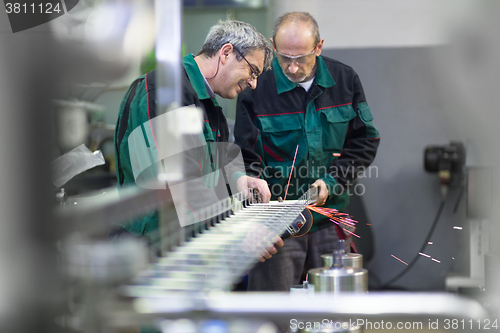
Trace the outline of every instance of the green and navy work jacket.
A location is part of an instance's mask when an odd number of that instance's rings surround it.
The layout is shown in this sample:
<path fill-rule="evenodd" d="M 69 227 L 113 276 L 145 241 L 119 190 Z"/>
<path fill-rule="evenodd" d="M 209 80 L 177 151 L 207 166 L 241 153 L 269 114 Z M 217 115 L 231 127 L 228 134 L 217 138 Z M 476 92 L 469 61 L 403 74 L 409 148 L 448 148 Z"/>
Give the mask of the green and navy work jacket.
<path fill-rule="evenodd" d="M 246 89 L 238 96 L 235 130 L 235 140 L 242 150 L 247 173 L 266 180 L 269 184 L 273 201 L 280 197 L 292 200 L 297 199 L 318 179 L 322 179 L 326 184 L 329 191 L 329 196 L 324 207 L 342 210 L 349 204 L 349 197 L 353 192 L 353 182 L 363 171 L 367 170 L 375 157 L 379 142 L 379 133 L 372 122 L 373 118 L 365 97 L 359 77 L 352 68 L 338 61 L 319 56 L 313 83 L 307 92 L 299 85 L 289 80 L 284 74 L 276 58 L 273 62 L 273 70 L 267 71 L 260 76 L 255 90 Z M 322 214 L 313 213 L 314 221 L 311 231 L 317 230 L 319 225 L 329 223 Z"/>
<path fill-rule="evenodd" d="M 202 75 L 192 55 L 184 56 L 182 63 L 184 69 L 182 79 L 182 106 L 193 105 L 200 107 L 203 111 L 203 133 L 196 136 L 184 136 L 182 140 L 197 140 L 207 143 L 202 145 L 193 144 L 199 148 L 185 152 L 183 160 L 185 173 L 191 180 L 188 190 L 189 201 L 185 204 L 193 203 L 200 207 L 187 207 L 194 210 L 216 202 L 220 199 L 216 194 L 215 188 L 227 188 L 224 180 L 219 171 L 227 155 L 210 143 L 227 143 L 229 134 L 227 122 L 215 98 L 209 95 Z M 133 130 L 141 125 L 144 135 L 144 139 L 148 148 L 157 143 L 148 141 L 149 121 L 157 116 L 156 107 L 156 70 L 140 77 L 131 84 L 121 103 L 114 137 L 115 149 L 116 172 L 119 188 L 136 184 L 131 162 L 128 139 Z M 158 228 L 158 212 L 152 212 L 143 217 L 119 224 L 134 235 L 145 235 Z M 237 180 L 244 173 L 234 172 L 227 176 L 235 184 Z M 156 176 L 151 172 L 151 177 Z"/>

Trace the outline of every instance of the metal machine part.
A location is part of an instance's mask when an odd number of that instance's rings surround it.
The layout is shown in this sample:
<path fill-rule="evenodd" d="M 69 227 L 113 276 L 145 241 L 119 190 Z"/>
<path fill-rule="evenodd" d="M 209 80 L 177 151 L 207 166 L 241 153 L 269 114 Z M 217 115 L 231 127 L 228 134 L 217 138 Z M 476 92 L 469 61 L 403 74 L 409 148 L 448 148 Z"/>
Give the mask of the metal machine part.
<path fill-rule="evenodd" d="M 134 238 L 125 238 L 111 242 L 107 241 L 93 241 L 81 239 L 80 235 L 76 234 L 66 240 L 64 247 L 63 256 L 64 265 L 69 276 L 96 284 L 109 284 L 122 283 L 139 272 L 147 267 L 147 249 L 144 242 Z"/>
<path fill-rule="evenodd" d="M 62 267 L 69 278 L 70 285 L 73 285 L 68 296 L 69 304 L 69 312 L 60 319 L 63 326 L 87 333 L 109 331 L 108 323 L 105 318 L 110 302 L 116 295 L 116 286 L 126 282 L 140 271 L 147 267 L 147 250 L 145 242 L 133 237 L 119 239 L 112 242 L 105 240 L 100 241 L 84 239 L 79 233 L 75 233 L 64 242 L 61 247 L 62 253 Z"/>
<path fill-rule="evenodd" d="M 346 267 L 363 268 L 363 258 L 362 254 L 354 253 L 346 253 L 342 255 L 342 266 Z M 321 254 L 321 259 L 322 267 L 329 267 L 333 266 L 333 254 L 323 254 L 322 256 Z"/>
<path fill-rule="evenodd" d="M 344 267 L 339 268 L 335 267 L 323 267 L 309 270 L 309 280 L 315 287 L 315 292 L 346 292 L 363 293 L 368 291 L 368 271 L 362 268 Z"/>
<path fill-rule="evenodd" d="M 59 188 L 61 189 L 56 190 L 55 195 L 55 201 L 60 207 L 64 207 L 66 202 L 68 198 L 67 193 L 66 193 L 64 188 Z"/>
<path fill-rule="evenodd" d="M 314 294 L 314 285 L 313 285 L 307 281 L 303 281 L 303 283 L 299 285 L 293 285 L 290 289 L 290 294 L 307 294 L 311 295 Z"/>
<path fill-rule="evenodd" d="M 306 208 L 297 217 L 287 228 L 280 238 L 285 239 L 291 237 L 299 237 L 305 235 L 310 229 L 312 227 L 313 219 L 311 212 Z"/>
<path fill-rule="evenodd" d="M 362 293 L 368 291 L 368 272 L 366 269 L 346 265 L 344 264 L 349 262 L 352 257 L 357 257 L 345 253 L 345 240 L 338 240 L 338 249 L 334 251 L 331 257 L 331 264 L 324 267 L 313 269 L 308 271 L 309 280 L 315 287 L 315 292 L 332 292 L 336 293 L 341 292 L 349 292 Z M 362 258 L 357 258 L 361 262 L 356 264 L 362 266 Z M 322 263 L 324 257 L 322 255 Z"/>
<path fill-rule="evenodd" d="M 78 146 L 83 143 L 90 145 L 89 138 L 89 134 L 91 127 L 97 125 L 91 122 L 104 117 L 104 107 L 90 102 L 75 100 L 54 100 L 54 106 L 55 114 L 57 121 L 57 127 L 58 131 L 57 136 L 57 145 L 61 152 L 65 153 Z M 98 116 L 94 115 L 96 114 L 101 114 Z"/>
<path fill-rule="evenodd" d="M 321 263 L 322 267 L 332 267 L 336 265 L 338 267 L 346 267 L 363 268 L 363 258 L 361 254 L 354 253 L 350 253 L 350 249 L 346 250 L 346 246 L 345 240 L 339 239 L 337 246 L 337 255 L 340 256 L 339 260 L 335 261 L 335 252 L 332 254 L 325 254 L 321 255 Z"/>

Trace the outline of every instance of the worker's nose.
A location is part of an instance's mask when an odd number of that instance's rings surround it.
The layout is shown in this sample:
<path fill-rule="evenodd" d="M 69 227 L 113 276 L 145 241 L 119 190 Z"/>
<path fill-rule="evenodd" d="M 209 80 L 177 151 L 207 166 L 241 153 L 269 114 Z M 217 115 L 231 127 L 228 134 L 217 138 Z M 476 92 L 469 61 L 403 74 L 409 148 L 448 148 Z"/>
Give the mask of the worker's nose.
<path fill-rule="evenodd" d="M 289 69 L 290 73 L 295 74 L 299 68 L 297 64 L 294 62 L 293 62 L 289 65 Z"/>
<path fill-rule="evenodd" d="M 255 89 L 257 86 L 257 78 L 253 79 L 251 76 L 247 81 L 247 83 L 251 89 Z"/>

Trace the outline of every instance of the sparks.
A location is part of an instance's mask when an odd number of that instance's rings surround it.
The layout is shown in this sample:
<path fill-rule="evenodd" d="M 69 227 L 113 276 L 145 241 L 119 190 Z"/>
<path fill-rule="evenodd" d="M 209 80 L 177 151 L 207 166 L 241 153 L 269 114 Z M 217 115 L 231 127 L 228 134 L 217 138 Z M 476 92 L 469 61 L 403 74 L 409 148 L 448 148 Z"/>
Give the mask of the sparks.
<path fill-rule="evenodd" d="M 431 256 L 421 252 L 419 252 L 419 254 L 426 257 L 431 258 Z"/>
<path fill-rule="evenodd" d="M 356 225 L 357 221 L 350 218 L 349 214 L 338 212 L 338 210 L 330 208 L 319 207 L 314 204 L 312 204 L 307 206 L 308 209 L 322 215 L 326 216 L 331 221 L 340 226 L 346 232 L 360 239 L 360 236 L 351 231 L 356 229 Z M 352 230 L 348 230 L 348 228 Z"/>
<path fill-rule="evenodd" d="M 391 256 L 401 262 L 406 265 L 408 265 L 408 264 L 400 259 L 393 255 L 391 255 Z"/>
<path fill-rule="evenodd" d="M 438 263 L 440 263 L 442 262 L 434 258 L 432 258 L 430 259 Z"/>
<path fill-rule="evenodd" d="M 345 231 L 354 236 L 358 238 L 360 238 L 360 236 L 346 229 L 342 229 Z"/>
<path fill-rule="evenodd" d="M 460 230 L 464 229 L 463 228 L 458 226 L 454 226 L 453 229 Z"/>
<path fill-rule="evenodd" d="M 428 242 L 428 245 L 433 245 L 433 242 Z"/>

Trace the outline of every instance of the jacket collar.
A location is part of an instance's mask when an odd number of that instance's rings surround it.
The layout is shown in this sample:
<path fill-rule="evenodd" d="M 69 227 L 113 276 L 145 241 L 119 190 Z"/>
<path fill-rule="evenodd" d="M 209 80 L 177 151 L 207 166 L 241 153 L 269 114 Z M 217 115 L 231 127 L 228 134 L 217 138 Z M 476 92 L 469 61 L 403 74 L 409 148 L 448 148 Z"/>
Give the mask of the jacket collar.
<path fill-rule="evenodd" d="M 289 80 L 284 74 L 280 65 L 276 57 L 275 57 L 273 61 L 273 71 L 275 76 L 278 94 L 291 90 L 298 86 L 298 84 Z M 335 83 L 324 62 L 321 56 L 317 56 L 317 65 L 314 82 L 318 85 L 327 88 L 332 87 Z"/>
<path fill-rule="evenodd" d="M 208 92 L 206 87 L 204 78 L 195 60 L 193 54 L 189 54 L 182 58 L 182 64 L 188 76 L 190 82 L 199 100 L 211 98 Z"/>

